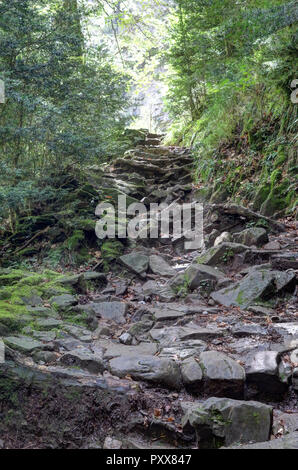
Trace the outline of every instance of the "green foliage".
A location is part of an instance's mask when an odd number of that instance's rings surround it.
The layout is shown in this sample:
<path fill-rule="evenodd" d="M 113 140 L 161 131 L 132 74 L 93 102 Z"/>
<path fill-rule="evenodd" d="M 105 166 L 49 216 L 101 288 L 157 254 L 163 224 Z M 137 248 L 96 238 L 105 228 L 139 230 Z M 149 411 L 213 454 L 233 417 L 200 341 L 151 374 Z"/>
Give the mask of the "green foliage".
<path fill-rule="evenodd" d="M 197 179 L 206 184 L 220 180 L 231 195 L 247 203 L 253 200 L 257 186 L 274 185 L 277 174 L 282 178 L 290 171 L 289 156 L 294 151 L 297 122 L 297 106 L 290 101 L 290 84 L 297 74 L 297 33 L 298 11 L 297 2 L 277 0 L 243 0 L 239 1 L 219 0 L 208 2 L 201 0 L 175 0 L 176 8 L 173 15 L 169 40 L 170 47 L 166 57 L 171 66 L 171 74 L 166 77 L 169 88 L 166 104 L 173 121 L 168 137 L 168 141 L 191 143 L 197 162 Z M 258 210 L 268 194 L 261 195 L 260 204 L 256 204 Z M 260 179 L 257 185 L 253 178 L 253 174 Z M 224 151 L 229 144 L 230 152 Z M 282 173 L 273 173 L 276 168 Z"/>
<path fill-rule="evenodd" d="M 0 184 L 0 229 L 10 224 L 11 228 L 15 228 L 19 211 L 26 209 L 30 213 L 32 206 L 57 195 L 58 188 L 54 188 L 51 179 L 43 188 L 37 183 L 38 179 L 50 173 L 58 174 L 69 166 L 105 161 L 127 147 L 122 135 L 127 121 L 127 110 L 129 102 L 127 93 L 129 78 L 115 69 L 103 38 L 96 47 L 87 43 L 82 26 L 88 14 L 75 0 L 52 1 L 38 0 L 12 0 L 0 3 L 0 78 L 5 81 L 6 101 L 1 107 L 0 120 L 0 168 L 3 175 Z"/>

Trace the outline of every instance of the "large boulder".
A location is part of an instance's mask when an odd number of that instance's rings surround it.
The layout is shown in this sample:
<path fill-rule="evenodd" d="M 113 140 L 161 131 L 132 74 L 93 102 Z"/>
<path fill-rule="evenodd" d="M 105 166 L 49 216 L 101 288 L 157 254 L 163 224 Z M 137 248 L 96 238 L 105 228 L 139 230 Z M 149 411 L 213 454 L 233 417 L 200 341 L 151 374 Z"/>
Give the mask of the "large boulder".
<path fill-rule="evenodd" d="M 273 296 L 276 291 L 275 280 L 275 276 L 273 272 L 268 270 L 257 271 L 257 270 L 250 273 L 239 282 L 211 294 L 212 299 L 221 304 L 227 307 L 232 306 L 237 306 L 242 308 L 246 308 L 257 301 L 261 300 L 265 300 Z"/>
<path fill-rule="evenodd" d="M 230 445 L 236 443 L 261 442 L 269 439 L 272 425 L 272 407 L 255 401 L 240 401 L 227 398 L 218 398 L 212 397 L 203 402 L 198 402 L 181 404 L 185 414 L 182 419 L 182 424 L 183 428 L 194 428 L 198 439 L 199 447 L 203 447 L 216 448 L 222 445 Z"/>
<path fill-rule="evenodd" d="M 205 393 L 221 397 L 223 396 L 235 398 L 241 398 L 244 392 L 245 374 L 244 368 L 236 361 L 225 354 L 217 351 L 203 351 L 199 357 L 199 362 L 203 372 L 204 388 Z"/>
<path fill-rule="evenodd" d="M 176 326 L 160 328 L 153 328 L 150 332 L 151 337 L 156 341 L 160 343 L 164 346 L 175 346 L 175 343 L 177 343 L 189 340 L 200 340 L 213 339 L 218 337 L 223 336 L 226 330 L 221 329 L 217 328 L 207 328 L 201 327 L 193 323 L 190 323 L 185 326 L 176 327 Z"/>
<path fill-rule="evenodd" d="M 172 288 L 176 289 L 183 285 L 186 281 L 187 287 L 191 290 L 197 289 L 199 287 L 205 287 L 207 284 L 215 286 L 217 282 L 225 278 L 225 275 L 219 270 L 210 266 L 202 264 L 193 263 L 186 269 L 184 273 L 179 274 L 169 283 Z"/>
<path fill-rule="evenodd" d="M 112 359 L 109 363 L 110 365 L 110 372 L 114 375 L 121 378 L 129 375 L 134 379 L 147 381 L 155 384 L 162 385 L 175 389 L 180 389 L 182 385 L 181 378 L 181 373 L 178 364 L 172 360 L 166 359 L 161 359 L 155 356 L 123 356 Z"/>

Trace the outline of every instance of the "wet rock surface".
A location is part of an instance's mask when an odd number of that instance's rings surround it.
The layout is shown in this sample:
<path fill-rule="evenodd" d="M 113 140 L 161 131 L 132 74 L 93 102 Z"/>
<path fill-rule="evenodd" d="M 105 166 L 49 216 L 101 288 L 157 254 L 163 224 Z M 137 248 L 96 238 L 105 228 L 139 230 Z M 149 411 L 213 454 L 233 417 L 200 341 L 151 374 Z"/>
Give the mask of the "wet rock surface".
<path fill-rule="evenodd" d="M 205 207 L 205 247 L 201 250 L 184 250 L 184 238 L 164 237 L 160 231 L 154 239 L 131 240 L 111 265 L 109 273 L 93 271 L 60 277 L 48 290 L 24 296 L 17 323 L 0 318 L 0 330 L 6 345 L 6 362 L 0 365 L 0 391 L 3 405 L 2 414 L 10 418 L 0 422 L 0 437 L 6 447 L 48 447 L 125 449 L 138 448 L 206 448 L 238 446 L 253 448 L 297 448 L 298 340 L 297 295 L 297 235 L 295 229 L 234 204 L 210 204 Z M 152 203 L 195 202 L 191 181 L 192 159 L 188 150 L 175 147 L 163 147 L 157 139 L 151 137 L 144 144 L 129 152 L 107 170 L 108 194 L 126 191 L 133 202 Z M 1 295 L 7 297 L 8 278 L 5 273 Z M 20 276 L 12 273 L 12 282 L 20 282 Z M 268 248 L 268 240 L 277 244 Z"/>

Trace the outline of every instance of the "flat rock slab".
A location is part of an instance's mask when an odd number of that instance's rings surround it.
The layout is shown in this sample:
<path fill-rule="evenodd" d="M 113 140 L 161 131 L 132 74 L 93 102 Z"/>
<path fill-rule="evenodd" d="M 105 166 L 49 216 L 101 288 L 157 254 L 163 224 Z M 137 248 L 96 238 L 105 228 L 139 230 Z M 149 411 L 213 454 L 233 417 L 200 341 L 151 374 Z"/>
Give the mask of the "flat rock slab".
<path fill-rule="evenodd" d="M 110 372 L 114 375 L 122 378 L 128 375 L 132 377 L 135 380 L 142 380 L 169 387 L 175 389 L 180 389 L 182 385 L 181 378 L 181 373 L 178 364 L 171 360 L 167 359 L 161 359 L 155 356 L 147 356 L 145 355 L 137 357 L 131 356 L 118 357 L 110 360 Z"/>
<path fill-rule="evenodd" d="M 59 317 L 58 313 L 53 309 L 47 307 L 43 307 L 37 306 L 39 307 L 27 307 L 28 312 L 33 315 L 37 317 L 55 317 L 55 318 Z"/>
<path fill-rule="evenodd" d="M 132 253 L 125 255 L 121 256 L 119 259 L 122 264 L 129 269 L 135 273 L 144 277 L 146 272 L 147 272 L 149 265 L 149 257 L 141 253 L 136 252 L 132 252 Z"/>
<path fill-rule="evenodd" d="M 75 338 L 83 342 L 91 342 L 92 338 L 92 332 L 82 327 L 76 326 L 77 325 L 63 324 L 63 329 Z"/>
<path fill-rule="evenodd" d="M 192 323 L 190 323 L 186 326 L 176 327 L 154 328 L 149 332 L 152 338 L 160 343 L 164 346 L 168 345 L 172 346 L 174 342 L 179 342 L 189 340 L 204 340 L 209 339 L 216 338 L 223 335 L 226 330 L 216 328 L 212 329 L 204 328 L 199 326 Z"/>
<path fill-rule="evenodd" d="M 158 321 L 174 320 L 179 318 L 183 318 L 186 314 L 185 312 L 181 311 L 167 309 L 159 308 L 154 308 L 150 309 L 150 311 L 153 315 L 155 320 Z"/>
<path fill-rule="evenodd" d="M 78 303 L 76 297 L 72 295 L 68 294 L 63 294 L 63 295 L 52 297 L 50 300 L 51 305 L 55 307 L 58 310 L 66 310 L 70 308 Z"/>
<path fill-rule="evenodd" d="M 205 382 L 204 387 L 204 391 L 215 396 L 223 396 L 235 398 L 243 396 L 243 392 L 245 379 L 245 370 L 240 364 L 225 354 L 217 351 L 205 351 L 200 354 L 199 362 L 203 372 L 203 377 Z"/>
<path fill-rule="evenodd" d="M 286 323 L 278 323 L 274 324 L 273 329 L 278 333 L 285 336 L 291 336 L 298 337 L 298 322 L 288 322 Z"/>
<path fill-rule="evenodd" d="M 248 324 L 242 323 L 244 324 L 237 324 L 233 327 L 232 328 L 232 332 L 233 336 L 237 337 L 254 336 L 267 336 L 268 333 L 266 328 L 261 326 L 257 324 Z"/>
<path fill-rule="evenodd" d="M 272 416 L 272 407 L 255 401 L 248 401 L 235 400 L 227 398 L 218 398 L 212 397 L 203 402 L 182 403 L 182 408 L 185 412 L 181 422 L 183 427 L 190 426 L 194 428 L 200 444 L 207 445 L 215 448 L 219 445 L 229 445 L 236 443 L 260 442 L 269 439 L 271 430 Z"/>
<path fill-rule="evenodd" d="M 157 350 L 157 345 L 154 343 L 147 343 L 143 342 L 135 346 L 131 346 L 118 343 L 106 342 L 102 342 L 100 341 L 96 343 L 104 348 L 104 358 L 108 360 L 118 357 L 123 356 L 133 356 L 137 357 L 145 355 L 147 356 L 156 354 Z"/>
<path fill-rule="evenodd" d="M 196 263 L 189 266 L 186 270 L 184 274 L 188 280 L 190 289 L 193 290 L 201 286 L 203 282 L 210 281 L 216 283 L 220 280 L 225 278 L 225 275 L 219 270 L 211 266 Z"/>
<path fill-rule="evenodd" d="M 160 350 L 159 357 L 165 357 L 180 361 L 183 361 L 194 356 L 199 357 L 200 353 L 207 350 L 207 345 L 204 341 L 198 340 L 189 340 L 187 341 L 178 342 L 178 343 L 174 342 L 172 346 L 171 345 L 163 347 Z"/>
<path fill-rule="evenodd" d="M 33 337 L 40 341 L 45 342 L 51 342 L 55 340 L 57 336 L 57 333 L 54 331 L 33 331 Z"/>
<path fill-rule="evenodd" d="M 250 304 L 254 303 L 258 300 L 267 299 L 273 296 L 276 291 L 275 282 L 275 277 L 273 272 L 265 270 L 266 271 L 255 271 L 247 275 L 239 282 L 231 286 L 212 293 L 211 298 L 215 301 L 227 307 L 232 306 L 237 306 L 243 308 L 247 308 Z"/>
<path fill-rule="evenodd" d="M 161 256 L 155 255 L 151 255 L 149 258 L 149 266 L 152 272 L 155 274 L 162 276 L 169 277 L 173 277 L 176 273 L 175 269 L 170 266 Z"/>
<path fill-rule="evenodd" d="M 36 350 L 44 348 L 44 344 L 41 342 L 26 336 L 20 337 L 22 336 L 16 337 L 18 336 L 13 336 L 11 337 L 7 337 L 4 339 L 5 343 L 13 349 L 15 349 L 23 353 L 30 353 Z"/>
<path fill-rule="evenodd" d="M 102 302 L 96 303 L 94 302 L 89 305 L 96 316 L 99 316 L 107 320 L 113 321 L 120 324 L 124 324 L 126 320 L 125 321 L 125 316 L 128 310 L 128 305 L 123 302 L 111 301 L 113 302 Z"/>
<path fill-rule="evenodd" d="M 80 350 L 78 349 L 73 351 L 68 352 L 61 357 L 59 362 L 65 365 L 74 367 L 72 366 L 80 367 L 81 369 L 85 369 L 94 374 L 101 373 L 104 371 L 103 355 L 98 354 L 94 354 L 90 352 L 85 350 Z"/>
<path fill-rule="evenodd" d="M 277 439 L 272 440 L 265 442 L 251 444 L 234 446 L 228 447 L 231 449 L 268 449 L 266 450 L 273 449 L 271 450 L 278 449 L 298 449 L 298 432 L 294 432 Z"/>
<path fill-rule="evenodd" d="M 62 324 L 63 326 L 63 321 L 55 319 L 56 318 L 47 318 L 45 319 L 41 319 L 36 321 L 36 325 L 44 330 L 50 330 L 52 329 L 61 327 Z"/>

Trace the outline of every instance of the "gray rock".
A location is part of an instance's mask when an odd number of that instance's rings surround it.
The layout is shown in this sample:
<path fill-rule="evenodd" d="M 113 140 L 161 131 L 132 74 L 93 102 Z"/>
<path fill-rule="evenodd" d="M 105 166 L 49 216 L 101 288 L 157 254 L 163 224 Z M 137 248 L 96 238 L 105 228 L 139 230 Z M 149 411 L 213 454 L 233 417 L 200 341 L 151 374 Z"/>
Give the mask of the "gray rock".
<path fill-rule="evenodd" d="M 78 303 L 76 297 L 72 295 L 68 294 L 64 294 L 62 295 L 56 296 L 51 298 L 50 301 L 51 305 L 55 307 L 57 310 L 61 310 L 62 311 L 70 309 L 70 308 Z"/>
<path fill-rule="evenodd" d="M 121 256 L 120 259 L 121 263 L 126 267 L 135 273 L 139 275 L 143 275 L 147 272 L 149 265 L 149 260 L 148 256 L 138 252 L 132 252 L 132 253 L 125 255 Z"/>
<path fill-rule="evenodd" d="M 230 242 L 232 241 L 232 237 L 230 233 L 228 232 L 224 232 L 216 238 L 214 242 L 214 247 L 216 247 L 222 243 L 226 242 Z"/>
<path fill-rule="evenodd" d="M 265 243 L 267 244 L 263 247 L 264 249 L 265 250 L 276 251 L 280 250 L 281 247 L 278 241 L 272 241 L 268 243 Z"/>
<path fill-rule="evenodd" d="M 195 429 L 199 443 L 199 447 L 216 447 L 219 445 L 230 445 L 234 443 L 260 442 L 269 439 L 270 435 L 272 419 L 272 407 L 255 401 L 241 401 L 225 398 L 218 398 L 212 397 L 203 402 L 187 403 L 181 406 L 185 412 L 181 422 L 184 428 L 190 426 Z"/>
<path fill-rule="evenodd" d="M 154 383 L 160 385 L 164 385 L 170 388 L 177 389 L 181 389 L 181 375 L 179 367 L 174 361 L 166 359 L 161 359 L 155 356 L 141 356 L 137 357 L 131 356 L 122 356 L 110 360 L 110 372 L 114 375 L 122 378 L 129 375 L 136 380 L 142 380 Z"/>
<path fill-rule="evenodd" d="M 203 375 L 202 370 L 198 362 L 193 358 L 189 358 L 185 360 L 184 360 L 181 365 L 181 371 L 183 384 L 192 388 L 200 386 L 202 381 Z"/>
<path fill-rule="evenodd" d="M 149 266 L 152 272 L 161 276 L 170 277 L 174 276 L 176 273 L 175 269 L 170 266 L 161 256 L 155 255 L 151 255 L 149 258 Z"/>
<path fill-rule="evenodd" d="M 33 294 L 29 297 L 23 297 L 21 298 L 24 303 L 29 306 L 33 307 L 37 307 L 42 305 L 43 303 L 43 301 L 41 297 L 37 295 Z"/>
<path fill-rule="evenodd" d="M 128 333 L 132 336 L 137 338 L 143 335 L 149 331 L 152 327 L 153 326 L 153 322 L 149 320 L 145 320 L 138 322 L 135 323 L 129 328 Z"/>
<path fill-rule="evenodd" d="M 235 361 L 225 354 L 217 351 L 205 351 L 200 354 L 199 362 L 203 372 L 204 383 L 204 389 L 206 393 L 216 396 L 240 397 L 243 396 L 243 392 L 245 379 L 245 369 Z"/>
<path fill-rule="evenodd" d="M 278 449 L 298 449 L 298 432 L 294 432 L 280 438 L 265 442 L 245 445 L 232 446 L 228 448 L 234 449 L 232 448 L 239 449 L 267 449 L 265 450 L 273 449 L 271 450 Z"/>
<path fill-rule="evenodd" d="M 59 362 L 65 365 L 70 366 L 75 366 L 88 371 L 95 374 L 102 373 L 104 370 L 103 355 L 98 352 L 95 354 L 87 350 L 83 349 L 78 349 L 66 353 L 60 358 Z"/>
<path fill-rule="evenodd" d="M 55 331 L 33 331 L 33 337 L 41 341 L 46 342 L 51 342 L 55 340 L 57 335 Z"/>
<path fill-rule="evenodd" d="M 173 346 L 175 342 L 180 342 L 188 340 L 203 340 L 215 338 L 223 335 L 226 330 L 221 330 L 217 328 L 212 329 L 204 328 L 190 322 L 187 326 L 176 327 L 154 328 L 149 332 L 152 338 L 160 343 L 164 346 Z"/>
<path fill-rule="evenodd" d="M 291 362 L 296 366 L 298 366 L 298 349 L 295 349 L 295 350 L 291 352 L 290 357 Z"/>
<path fill-rule="evenodd" d="M 77 339 L 83 342 L 91 342 L 92 338 L 92 332 L 82 327 L 74 325 L 66 324 L 63 325 L 63 330 L 64 330 Z"/>
<path fill-rule="evenodd" d="M 38 351 L 36 352 L 35 352 L 33 357 L 36 362 L 43 362 L 47 364 L 52 363 L 56 361 L 58 356 L 57 353 L 50 351 Z"/>
<path fill-rule="evenodd" d="M 264 316 L 269 316 L 269 317 L 276 314 L 275 310 L 270 308 L 256 305 L 249 306 L 247 310 L 257 315 Z"/>
<path fill-rule="evenodd" d="M 93 302 L 94 303 L 89 304 L 93 311 L 96 316 L 99 316 L 107 320 L 114 321 L 120 324 L 124 324 L 126 320 L 125 319 L 126 314 L 128 310 L 128 304 L 121 302 L 113 301 L 111 302 L 101 302 L 97 303 Z"/>
<path fill-rule="evenodd" d="M 104 442 L 103 449 L 109 449 L 113 450 L 114 449 L 122 449 L 122 441 L 116 439 L 112 437 L 108 436 L 109 437 L 106 437 Z"/>
<path fill-rule="evenodd" d="M 146 296 L 157 295 L 157 294 L 159 291 L 159 287 L 160 287 L 157 282 L 150 280 L 145 283 L 144 284 L 142 287 L 143 294 Z"/>
<path fill-rule="evenodd" d="M 237 306 L 242 308 L 246 308 L 251 304 L 259 300 L 270 298 L 276 291 L 274 280 L 275 280 L 274 274 L 270 271 L 256 271 L 247 275 L 239 282 L 229 287 L 225 288 L 211 294 L 212 299 L 225 306 Z"/>
<path fill-rule="evenodd" d="M 56 328 L 58 328 L 64 323 L 60 320 L 58 320 L 54 318 L 47 318 L 45 319 L 41 319 L 36 321 L 36 325 L 44 330 L 50 330 Z"/>
<path fill-rule="evenodd" d="M 123 356 L 130 356 L 137 357 L 145 355 L 147 356 L 156 354 L 157 350 L 157 345 L 153 343 L 147 343 L 143 342 L 135 346 L 124 345 L 118 343 L 114 343 L 110 341 L 105 343 L 101 341 L 97 344 L 105 349 L 104 358 L 108 360 L 118 357 Z"/>
<path fill-rule="evenodd" d="M 194 356 L 198 357 L 201 352 L 206 351 L 207 347 L 206 343 L 200 340 L 187 340 L 189 341 L 184 341 L 176 343 L 175 341 L 172 346 L 161 347 L 159 357 L 165 357 L 170 358 L 176 360 L 183 361 Z"/>
<path fill-rule="evenodd" d="M 10 336 L 12 337 L 8 337 L 4 338 L 4 342 L 13 349 L 15 349 L 23 353 L 31 353 L 36 350 L 44 348 L 44 344 L 41 342 L 29 337 L 23 336 Z"/>
<path fill-rule="evenodd" d="M 204 264 L 212 266 L 222 265 L 233 259 L 236 254 L 240 254 L 245 252 L 250 249 L 245 245 L 234 243 L 225 242 L 215 247 L 211 248 L 205 253 L 197 258 L 196 261 L 199 264 Z"/>
<path fill-rule="evenodd" d="M 131 345 L 132 343 L 133 338 L 129 333 L 125 332 L 126 333 L 121 333 L 123 334 L 119 337 L 119 341 L 123 344 L 127 345 Z"/>
<path fill-rule="evenodd" d="M 268 241 L 268 237 L 267 233 L 265 229 L 260 227 L 251 227 L 240 232 L 236 233 L 233 234 L 233 241 L 237 243 L 243 244 L 247 246 L 260 246 L 267 242 Z"/>
<path fill-rule="evenodd" d="M 285 413 L 279 412 L 278 414 L 276 410 L 273 426 L 273 431 L 274 435 L 280 434 L 280 433 L 284 434 L 293 432 L 298 431 L 298 413 Z"/>
<path fill-rule="evenodd" d="M 153 315 L 155 320 L 158 321 L 174 320 L 179 318 L 183 318 L 186 314 L 185 312 L 163 308 L 152 308 L 150 310 Z"/>
<path fill-rule="evenodd" d="M 101 287 L 107 285 L 107 279 L 105 274 L 91 271 L 87 271 L 89 272 L 81 273 L 76 275 L 68 276 L 61 278 L 56 282 L 63 285 L 68 285 L 73 286 L 79 291 L 85 293 L 88 287 L 88 283 L 92 283 L 93 287 Z"/>
<path fill-rule="evenodd" d="M 288 322 L 284 323 L 278 323 L 274 324 L 274 327 L 273 327 L 276 332 L 284 336 L 291 336 L 298 337 L 298 322 Z"/>
<path fill-rule="evenodd" d="M 244 323 L 240 324 L 236 324 L 233 328 L 232 326 L 232 334 L 237 337 L 249 336 L 256 335 L 265 336 L 269 333 L 267 333 L 267 329 L 257 324 L 249 324 Z"/>
<path fill-rule="evenodd" d="M 220 271 L 210 266 L 194 263 L 189 266 L 185 271 L 184 275 L 188 281 L 190 290 L 193 290 L 197 288 L 202 286 L 206 281 L 210 281 L 215 284 L 220 280 L 225 278 L 225 275 Z"/>
<path fill-rule="evenodd" d="M 259 351 L 247 360 L 245 369 L 246 369 L 247 382 L 255 385 L 260 392 L 272 395 L 284 393 L 287 388 L 287 383 L 281 380 L 279 373 L 279 353 L 275 351 Z"/>
<path fill-rule="evenodd" d="M 37 317 L 43 317 L 48 318 L 46 317 L 58 318 L 59 316 L 57 312 L 53 309 L 46 307 L 42 307 L 38 306 L 40 307 L 27 307 L 28 312 L 33 315 Z"/>
<path fill-rule="evenodd" d="M 275 281 L 276 289 L 278 293 L 283 291 L 285 290 L 290 292 L 294 292 L 297 283 L 296 279 L 296 275 L 295 272 L 291 271 L 286 272 L 284 271 L 273 271 L 275 277 Z"/>

